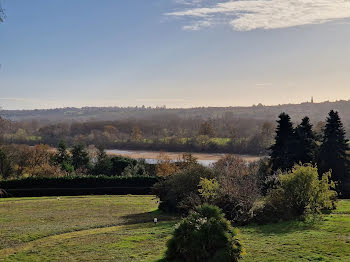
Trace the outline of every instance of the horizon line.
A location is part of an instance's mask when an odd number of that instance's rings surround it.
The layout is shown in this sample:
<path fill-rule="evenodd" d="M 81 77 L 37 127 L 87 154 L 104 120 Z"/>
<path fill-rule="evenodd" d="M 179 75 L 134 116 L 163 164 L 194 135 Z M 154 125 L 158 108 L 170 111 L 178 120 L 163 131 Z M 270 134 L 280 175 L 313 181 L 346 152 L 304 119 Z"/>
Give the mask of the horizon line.
<path fill-rule="evenodd" d="M 88 106 L 88 105 L 80 107 L 73 106 L 59 107 L 43 108 L 23 109 L 25 108 L 19 109 L 8 109 L 0 107 L 0 111 L 29 111 L 52 110 L 73 109 L 77 109 L 100 108 L 115 108 L 126 109 L 130 108 L 149 109 L 159 109 L 168 110 L 185 109 L 189 109 L 212 108 L 241 108 L 264 107 L 275 107 L 289 105 L 315 104 L 331 103 L 344 102 L 350 102 L 350 99 L 342 99 L 338 100 L 326 100 L 318 102 L 313 101 L 307 101 L 296 103 L 273 104 L 268 104 L 270 105 L 260 103 L 247 106 L 232 105 L 226 106 L 196 106 L 188 107 L 184 106 L 174 107 L 168 107 L 167 105 L 155 106 L 138 105 L 130 106 L 120 106 L 116 105 L 112 106 Z M 0 100 L 4 100 L 4 98 L 0 98 Z"/>

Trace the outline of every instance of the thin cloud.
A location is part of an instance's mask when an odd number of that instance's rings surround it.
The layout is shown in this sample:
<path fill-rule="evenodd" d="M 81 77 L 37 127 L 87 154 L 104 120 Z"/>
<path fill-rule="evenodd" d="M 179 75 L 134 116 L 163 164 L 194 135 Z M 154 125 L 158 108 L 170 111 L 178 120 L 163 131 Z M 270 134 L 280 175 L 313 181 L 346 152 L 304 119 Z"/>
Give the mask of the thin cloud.
<path fill-rule="evenodd" d="M 180 99 L 172 98 L 173 99 L 166 98 L 144 98 L 140 99 L 135 99 L 135 101 L 140 102 L 163 102 L 167 103 L 178 102 L 187 102 L 190 101 L 185 99 L 181 99 L 179 98 Z"/>
<path fill-rule="evenodd" d="M 350 0 L 245 0 L 235 1 L 231 0 L 212 4 L 208 1 L 191 1 L 197 5 L 191 8 L 183 6 L 182 10 L 166 13 L 167 16 L 188 18 L 189 23 L 182 28 L 188 30 L 196 30 L 220 24 L 230 25 L 234 30 L 241 31 L 248 31 L 258 29 L 274 29 L 291 27 L 312 24 L 320 24 L 336 20 L 350 18 Z"/>
<path fill-rule="evenodd" d="M 257 83 L 256 86 L 259 87 L 268 87 L 274 85 L 271 83 Z"/>
<path fill-rule="evenodd" d="M 24 102 L 33 101 L 28 99 L 22 98 L 1 98 L 0 96 L 0 101 L 11 101 Z"/>

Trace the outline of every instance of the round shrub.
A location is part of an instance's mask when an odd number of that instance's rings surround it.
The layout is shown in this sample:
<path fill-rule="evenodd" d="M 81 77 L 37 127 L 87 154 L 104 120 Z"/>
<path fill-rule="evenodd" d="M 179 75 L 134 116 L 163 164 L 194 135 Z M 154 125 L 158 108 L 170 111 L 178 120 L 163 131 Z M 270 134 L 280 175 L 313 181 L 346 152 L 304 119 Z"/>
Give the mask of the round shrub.
<path fill-rule="evenodd" d="M 239 260 L 243 252 L 243 249 L 241 244 L 237 238 L 237 232 L 231 225 L 229 221 L 225 219 L 223 214 L 219 208 L 215 206 L 204 204 L 204 205 L 197 207 L 195 211 L 192 211 L 188 217 L 182 220 L 174 232 L 173 236 L 167 243 L 168 248 L 166 254 L 166 261 L 203 262 L 234 262 Z"/>
<path fill-rule="evenodd" d="M 334 190 L 334 183 L 330 181 L 331 172 L 326 173 L 319 179 L 318 168 L 310 164 L 306 164 L 304 165 L 295 165 L 291 171 L 279 175 L 278 180 L 279 184 L 274 188 L 268 192 L 265 203 L 260 203 L 251 210 L 254 216 L 254 221 L 258 223 L 264 223 L 277 222 L 280 220 L 288 220 L 296 218 L 301 218 L 303 219 L 310 215 L 316 215 L 324 212 L 328 212 L 335 208 L 335 203 L 337 194 Z"/>

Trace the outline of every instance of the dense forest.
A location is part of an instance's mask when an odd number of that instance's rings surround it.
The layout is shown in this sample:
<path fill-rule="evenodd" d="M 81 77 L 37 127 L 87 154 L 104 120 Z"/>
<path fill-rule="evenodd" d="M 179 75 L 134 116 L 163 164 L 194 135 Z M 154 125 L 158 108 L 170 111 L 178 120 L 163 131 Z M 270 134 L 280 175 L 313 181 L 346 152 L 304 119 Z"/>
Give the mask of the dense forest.
<path fill-rule="evenodd" d="M 337 101 L 339 102 L 307 103 L 296 105 L 238 107 L 175 109 L 138 107 L 130 108 L 70 108 L 43 110 L 0 111 L 1 119 L 0 135 L 4 143 L 21 143 L 31 145 L 44 143 L 55 147 L 60 140 L 64 140 L 70 146 L 77 143 L 88 145 L 102 146 L 106 148 L 175 151 L 198 152 L 214 152 L 261 155 L 266 155 L 272 143 L 276 124 L 275 120 L 282 111 L 288 113 L 295 125 L 300 124 L 301 119 L 306 115 L 310 116 L 310 120 L 314 127 L 316 136 L 320 136 L 325 125 L 325 116 L 331 110 L 336 109 L 340 114 L 346 131 L 350 131 L 350 119 L 348 114 L 341 113 L 350 111 L 350 101 Z"/>

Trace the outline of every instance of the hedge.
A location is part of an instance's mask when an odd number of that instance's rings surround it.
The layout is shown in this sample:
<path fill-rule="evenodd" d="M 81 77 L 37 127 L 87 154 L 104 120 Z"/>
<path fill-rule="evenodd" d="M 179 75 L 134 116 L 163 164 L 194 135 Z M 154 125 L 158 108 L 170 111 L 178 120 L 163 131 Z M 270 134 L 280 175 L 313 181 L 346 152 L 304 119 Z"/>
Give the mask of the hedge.
<path fill-rule="evenodd" d="M 156 177 L 118 177 L 96 176 L 69 176 L 65 177 L 59 177 L 49 178 L 45 177 L 41 178 L 27 178 L 8 180 L 0 180 L 0 188 L 4 189 L 9 195 L 14 197 L 43 196 L 81 195 L 97 194 L 95 195 L 108 194 L 151 194 L 151 188 L 159 179 Z"/>

